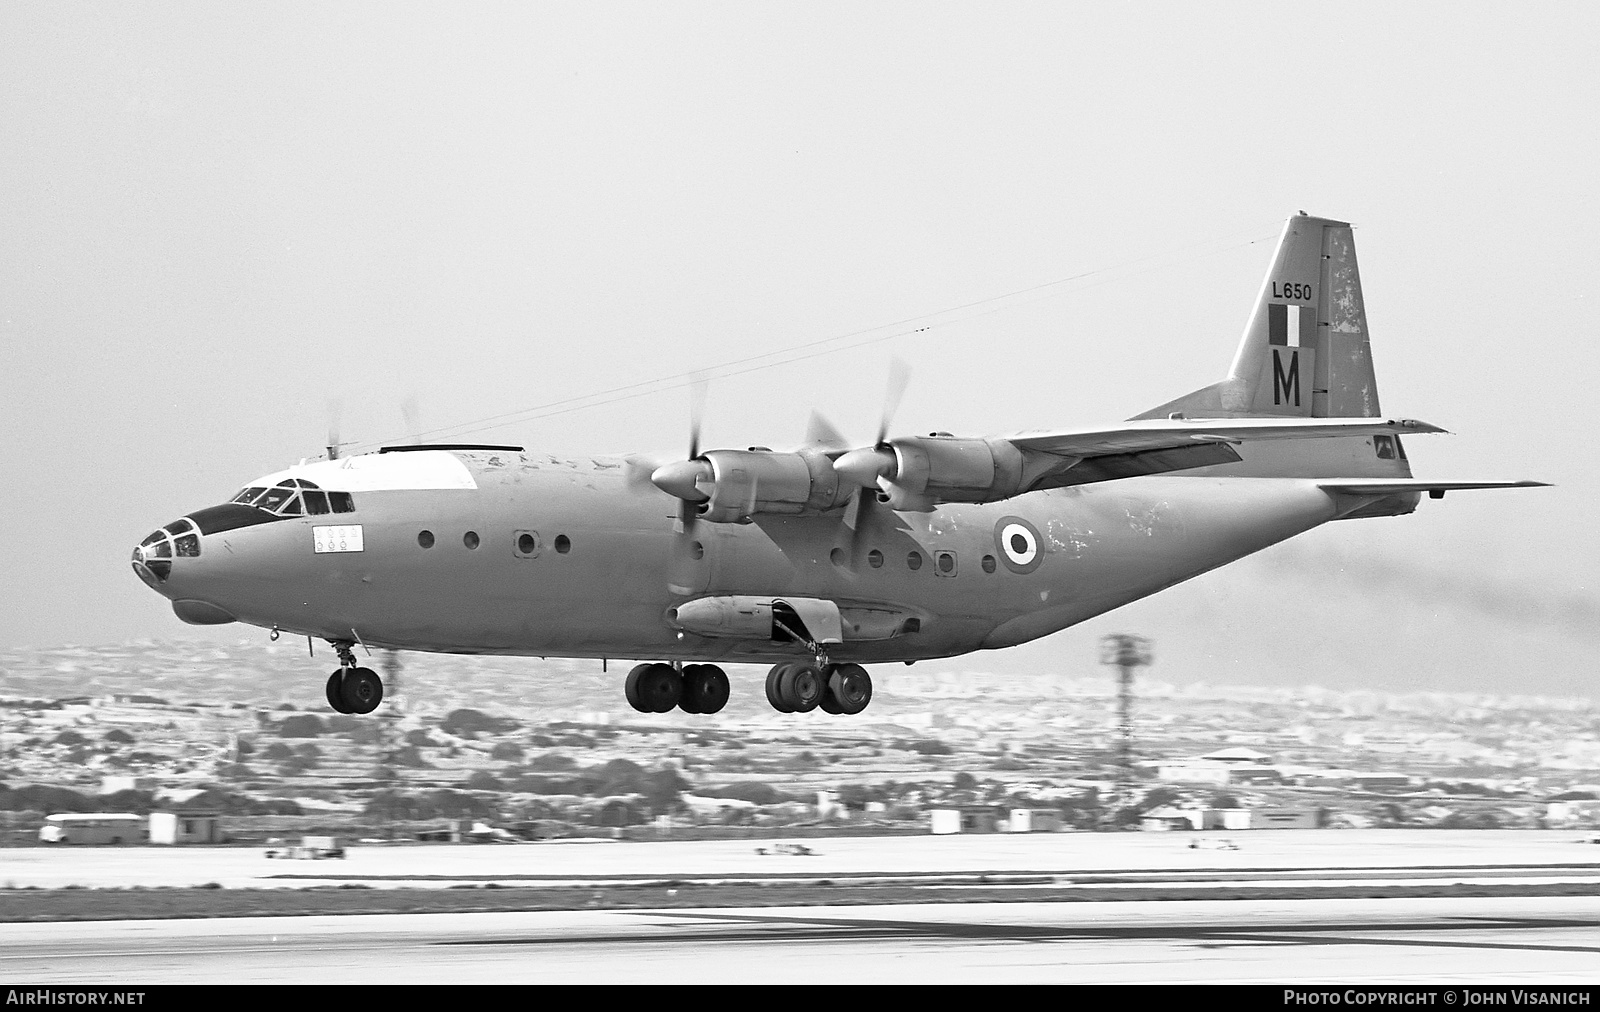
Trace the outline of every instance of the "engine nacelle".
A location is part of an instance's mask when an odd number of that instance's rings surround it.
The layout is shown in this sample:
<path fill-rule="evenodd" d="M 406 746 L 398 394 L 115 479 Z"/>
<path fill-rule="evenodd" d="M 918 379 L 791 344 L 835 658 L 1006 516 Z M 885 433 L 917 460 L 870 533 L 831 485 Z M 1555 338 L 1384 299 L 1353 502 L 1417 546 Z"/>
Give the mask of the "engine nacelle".
<path fill-rule="evenodd" d="M 714 450 L 702 455 L 709 464 L 709 475 L 701 480 L 697 487 L 708 496 L 702 517 L 712 522 L 745 522 L 755 514 L 794 514 L 831 509 L 847 502 L 853 490 L 842 486 L 828 457 L 820 451 L 809 449 L 793 452 Z"/>
<path fill-rule="evenodd" d="M 935 433 L 927 437 L 907 437 L 890 440 L 886 447 L 893 455 L 893 462 L 879 477 L 880 498 L 898 510 L 930 511 L 938 502 L 989 502 L 1014 496 L 1022 490 L 1023 460 L 1021 452 L 1007 439 L 960 438 Z"/>

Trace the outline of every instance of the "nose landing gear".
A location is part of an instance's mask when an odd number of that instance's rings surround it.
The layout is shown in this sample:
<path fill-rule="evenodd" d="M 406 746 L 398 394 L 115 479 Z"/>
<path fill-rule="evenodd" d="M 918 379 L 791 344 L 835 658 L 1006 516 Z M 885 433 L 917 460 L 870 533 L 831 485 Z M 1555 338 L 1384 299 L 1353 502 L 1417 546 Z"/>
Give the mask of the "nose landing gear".
<path fill-rule="evenodd" d="M 326 697 L 329 704 L 336 712 L 347 714 L 366 714 L 372 712 L 381 702 L 384 690 L 381 678 L 372 669 L 358 666 L 353 651 L 353 641 L 333 641 L 333 645 L 340 658 L 341 666 L 331 674 L 326 684 Z"/>

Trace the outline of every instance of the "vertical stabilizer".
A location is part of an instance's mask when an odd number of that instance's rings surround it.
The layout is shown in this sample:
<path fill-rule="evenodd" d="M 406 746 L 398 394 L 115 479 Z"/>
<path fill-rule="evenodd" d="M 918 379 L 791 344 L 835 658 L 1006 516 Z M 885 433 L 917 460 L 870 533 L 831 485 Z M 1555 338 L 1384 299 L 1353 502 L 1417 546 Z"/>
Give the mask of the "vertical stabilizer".
<path fill-rule="evenodd" d="M 1303 416 L 1310 417 L 1374 417 L 1380 412 L 1363 299 L 1351 226 L 1347 223 L 1301 215 L 1288 219 L 1226 379 L 1136 416 L 1155 419 L 1179 412 L 1191 417 Z"/>

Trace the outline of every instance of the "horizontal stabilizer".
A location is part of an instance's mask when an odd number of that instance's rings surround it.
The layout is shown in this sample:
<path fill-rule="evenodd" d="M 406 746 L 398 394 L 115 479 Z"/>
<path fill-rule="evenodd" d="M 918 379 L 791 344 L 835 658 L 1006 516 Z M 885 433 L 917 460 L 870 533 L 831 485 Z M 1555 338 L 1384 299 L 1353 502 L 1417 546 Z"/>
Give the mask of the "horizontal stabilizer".
<path fill-rule="evenodd" d="M 1237 442 L 1272 440 L 1446 432 L 1437 426 L 1409 419 L 1393 420 L 1359 417 L 1355 418 L 1293 418 L 1155 419 L 1126 421 L 1110 427 L 1022 433 L 1006 438 L 1020 449 L 1076 457 L 1090 457 L 1114 453 L 1130 453 L 1211 442 Z"/>
<path fill-rule="evenodd" d="M 1326 491 L 1349 495 L 1380 496 L 1405 493 L 1426 492 L 1433 498 L 1442 498 L 1446 491 L 1458 490 L 1540 487 L 1548 487 L 1550 483 L 1527 480 L 1511 481 L 1482 481 L 1442 482 L 1423 479 L 1400 479 L 1378 480 L 1352 478 L 1319 480 L 1317 485 Z"/>

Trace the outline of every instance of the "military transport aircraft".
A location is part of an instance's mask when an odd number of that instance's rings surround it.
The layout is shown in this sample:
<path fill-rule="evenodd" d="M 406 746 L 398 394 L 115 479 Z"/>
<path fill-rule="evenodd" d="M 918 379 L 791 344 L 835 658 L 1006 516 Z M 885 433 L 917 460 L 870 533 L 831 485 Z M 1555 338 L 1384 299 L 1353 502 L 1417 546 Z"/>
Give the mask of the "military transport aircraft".
<path fill-rule="evenodd" d="M 1540 485 L 1530 481 L 1435 481 L 1412 478 L 1402 436 L 1444 431 L 1424 422 L 1381 418 L 1351 226 L 1302 214 L 1289 219 L 1226 378 L 1111 426 L 983 437 L 889 435 L 888 413 L 873 443 L 853 448 L 819 420 L 798 450 L 700 449 L 695 424 L 686 458 L 658 466 L 645 458 L 561 457 L 500 445 L 410 445 L 302 464 L 252 481 L 229 502 L 200 509 L 152 533 L 133 551 L 133 570 L 189 624 L 244 623 L 329 641 L 341 661 L 326 683 L 327 702 L 340 713 L 370 713 L 384 694 L 379 675 L 357 663 L 356 645 L 436 652 L 633 659 L 624 695 L 641 712 L 717 713 L 729 699 L 729 677 L 713 661 L 767 663 L 766 698 L 780 712 L 860 713 L 873 696 L 865 664 L 947 657 L 1031 641 L 1181 582 L 1332 520 L 1405 514 L 1448 490 Z"/>

